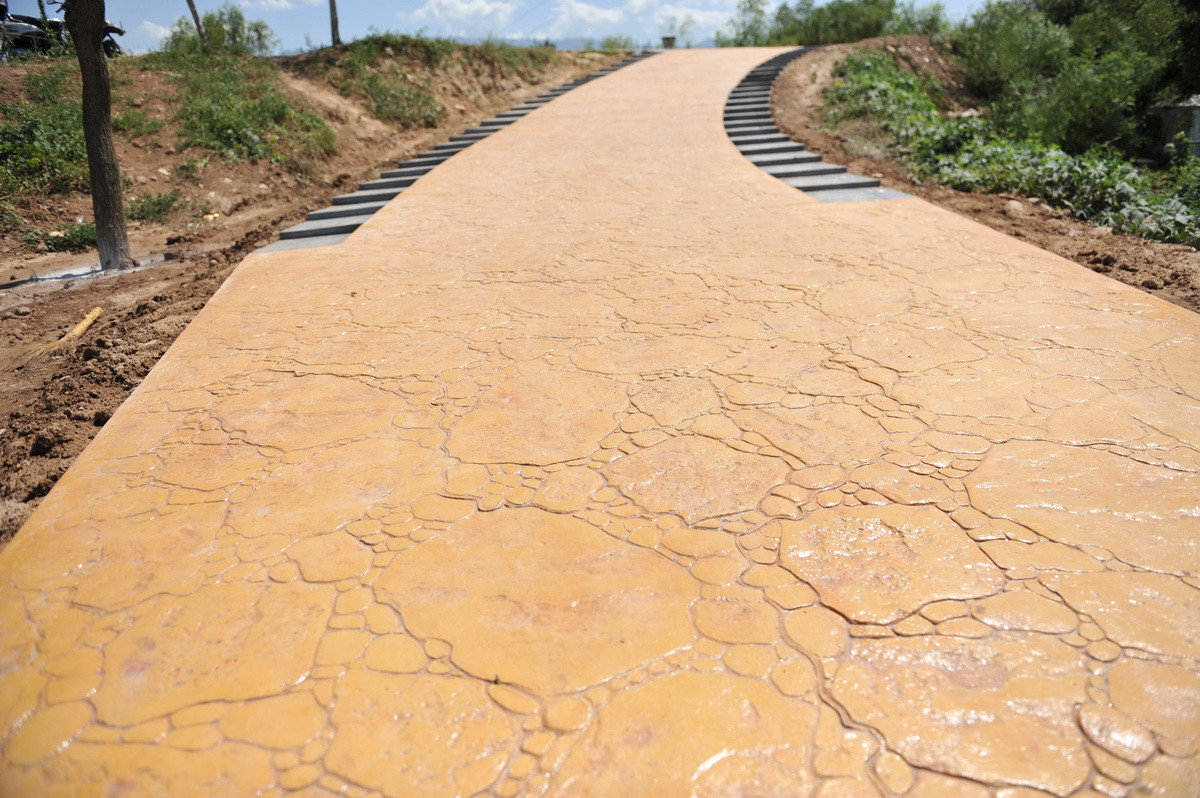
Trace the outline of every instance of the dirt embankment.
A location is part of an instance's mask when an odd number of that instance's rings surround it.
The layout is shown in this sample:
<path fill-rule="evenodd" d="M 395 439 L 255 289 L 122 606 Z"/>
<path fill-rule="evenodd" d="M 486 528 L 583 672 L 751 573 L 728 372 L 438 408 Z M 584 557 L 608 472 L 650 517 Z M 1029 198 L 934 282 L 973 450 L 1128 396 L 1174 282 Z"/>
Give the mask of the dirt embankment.
<path fill-rule="evenodd" d="M 773 95 L 773 108 L 780 128 L 829 161 L 847 166 L 854 173 L 880 178 L 884 186 L 910 193 L 1176 304 L 1200 313 L 1200 251 L 1185 245 L 1159 243 L 1125 235 L 1077 219 L 1038 200 L 1015 195 L 968 192 L 918 182 L 886 153 L 886 135 L 868 121 L 853 121 L 831 131 L 819 115 L 824 89 L 832 83 L 834 67 L 849 53 L 861 47 L 889 50 L 913 72 L 934 75 L 947 90 L 950 112 L 970 111 L 970 100 L 957 67 L 923 36 L 897 36 L 823 47 L 796 59 L 779 77 Z"/>
<path fill-rule="evenodd" d="M 290 71 L 285 74 L 286 88 L 315 106 L 338 133 L 338 152 L 302 179 L 270 163 L 225 162 L 213 155 L 198 176 L 185 178 L 179 167 L 205 153 L 176 150 L 171 84 L 160 72 L 134 70 L 141 110 L 164 126 L 152 143 L 120 135 L 118 153 L 135 195 L 179 190 L 183 198 L 167 223 L 132 222 L 131 241 L 135 256 L 150 264 L 132 272 L 72 281 L 12 284 L 29 276 L 96 262 L 94 254 L 38 254 L 8 232 L 0 240 L 0 473 L 0 546 L 18 529 L 46 493 L 245 255 L 276 237 L 279 229 L 303 220 L 306 211 L 328 205 L 333 195 L 350 191 L 361 180 L 377 177 L 379 171 L 542 91 L 605 66 L 619 58 L 592 53 L 565 54 L 530 80 L 500 73 L 481 64 L 478 71 L 459 65 L 432 75 L 428 86 L 447 112 L 438 128 L 402 129 L 376 119 L 353 98 L 342 97 L 328 82 Z M 49 196 L 36 199 L 22 210 L 33 223 L 49 226 L 92 217 L 87 195 Z M 18 368 L 19 361 L 33 348 L 56 340 L 98 306 L 104 312 L 75 348 L 46 362 Z M 220 214 L 205 221 L 204 212 Z"/>

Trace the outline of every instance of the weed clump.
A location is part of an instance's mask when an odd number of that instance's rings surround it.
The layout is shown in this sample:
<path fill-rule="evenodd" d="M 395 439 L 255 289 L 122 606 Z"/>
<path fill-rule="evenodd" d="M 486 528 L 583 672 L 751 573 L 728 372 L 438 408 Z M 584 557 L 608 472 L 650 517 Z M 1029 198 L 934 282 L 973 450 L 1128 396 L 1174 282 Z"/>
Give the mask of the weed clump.
<path fill-rule="evenodd" d="M 26 89 L 30 102 L 0 104 L 0 201 L 26 193 L 64 193 L 87 188 L 89 180 L 82 126 L 82 112 L 66 67 L 54 65 L 45 70 L 33 70 L 26 76 Z"/>
<path fill-rule="evenodd" d="M 1070 211 L 1074 216 L 1145 238 L 1192 244 L 1200 235 L 1200 158 L 1181 156 L 1172 171 L 1159 175 L 1132 165 L 1113 152 L 1097 147 L 1078 155 L 1035 138 L 1014 138 L 988 118 L 944 118 L 937 107 L 941 88 L 932 78 L 922 79 L 901 70 L 889 54 L 861 50 L 848 56 L 836 70 L 837 81 L 826 92 L 825 118 L 832 122 L 866 116 L 875 120 L 892 138 L 892 148 L 915 176 L 966 191 L 1011 192 L 1040 197 L 1052 205 Z"/>
<path fill-rule="evenodd" d="M 140 197 L 133 198 L 128 205 L 128 218 L 132 220 L 145 221 L 164 222 L 181 199 L 181 195 L 178 190 L 174 189 L 160 194 L 151 193 Z"/>

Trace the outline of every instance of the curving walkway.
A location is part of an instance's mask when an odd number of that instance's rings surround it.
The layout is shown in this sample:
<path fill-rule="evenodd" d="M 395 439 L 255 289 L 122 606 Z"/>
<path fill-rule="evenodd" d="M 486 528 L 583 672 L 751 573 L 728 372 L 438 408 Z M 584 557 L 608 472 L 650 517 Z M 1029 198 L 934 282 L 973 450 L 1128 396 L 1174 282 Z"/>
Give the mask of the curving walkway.
<path fill-rule="evenodd" d="M 821 203 L 756 168 L 728 140 L 721 113 L 733 85 L 777 50 L 668 51 L 581 87 L 441 164 L 337 246 L 248 257 L 0 555 L 0 796 L 476 795 L 645 796 L 1196 796 L 1200 776 L 1200 318 L 916 199 Z"/>

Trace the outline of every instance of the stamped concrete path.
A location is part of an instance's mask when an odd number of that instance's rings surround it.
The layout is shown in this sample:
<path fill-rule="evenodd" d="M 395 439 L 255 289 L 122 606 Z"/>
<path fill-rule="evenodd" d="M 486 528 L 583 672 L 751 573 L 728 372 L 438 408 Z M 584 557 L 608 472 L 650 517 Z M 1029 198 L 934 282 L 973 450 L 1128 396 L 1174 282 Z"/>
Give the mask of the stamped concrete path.
<path fill-rule="evenodd" d="M 7 796 L 497 795 L 616 796 L 1197 796 L 1200 777 L 1200 317 L 915 199 L 821 204 L 748 164 L 725 137 L 721 112 L 730 88 L 773 49 L 666 52 L 581 87 L 439 166 L 339 246 L 248 257 L 0 556 L 0 794 Z"/>

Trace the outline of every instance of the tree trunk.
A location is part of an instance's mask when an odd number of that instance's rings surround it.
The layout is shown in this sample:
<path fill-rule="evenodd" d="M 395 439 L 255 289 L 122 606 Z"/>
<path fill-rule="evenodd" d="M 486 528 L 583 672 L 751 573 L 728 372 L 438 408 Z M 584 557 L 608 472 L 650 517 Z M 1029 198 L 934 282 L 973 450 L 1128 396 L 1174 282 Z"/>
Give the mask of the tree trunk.
<path fill-rule="evenodd" d="M 336 47 L 342 44 L 339 31 L 339 25 L 336 0 L 329 0 L 332 38 L 332 45 Z"/>
<path fill-rule="evenodd" d="M 105 14 L 104 0 L 68 0 L 64 5 L 66 25 L 72 37 L 81 71 L 83 126 L 88 160 L 100 263 L 103 269 L 124 268 L 137 264 L 132 258 L 127 236 L 121 177 L 112 138 L 110 77 L 102 43 Z"/>
<path fill-rule="evenodd" d="M 197 10 L 194 0 L 187 0 L 187 4 L 190 10 L 200 40 L 202 44 L 207 44 L 207 36 L 200 17 Z"/>

